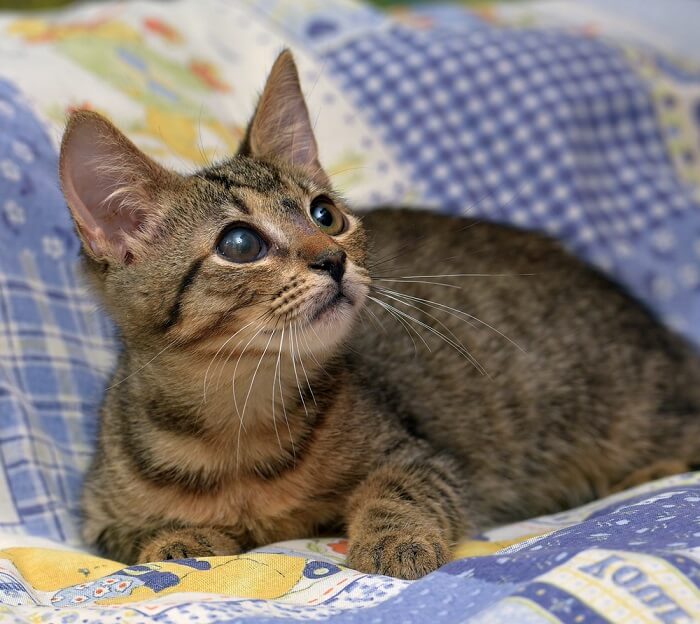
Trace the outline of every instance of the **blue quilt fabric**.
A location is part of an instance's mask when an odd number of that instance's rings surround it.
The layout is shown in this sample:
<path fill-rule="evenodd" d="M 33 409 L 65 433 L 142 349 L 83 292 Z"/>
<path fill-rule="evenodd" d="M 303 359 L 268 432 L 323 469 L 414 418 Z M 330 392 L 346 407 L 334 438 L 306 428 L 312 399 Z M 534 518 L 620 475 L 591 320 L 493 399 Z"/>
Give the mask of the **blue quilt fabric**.
<path fill-rule="evenodd" d="M 43 127 L 12 85 L 0 79 L 0 468 L 0 497 L 12 499 L 14 510 L 3 507 L 0 513 L 0 531 L 19 531 L 69 542 L 77 541 L 74 528 L 80 484 L 93 447 L 97 411 L 106 373 L 112 360 L 113 344 L 109 325 L 77 283 L 75 264 L 79 246 L 57 183 L 57 157 Z"/>
<path fill-rule="evenodd" d="M 656 118 L 649 86 L 634 73 L 620 51 L 598 41 L 557 32 L 497 29 L 469 22 L 422 31 L 398 25 L 344 40 L 335 47 L 326 43 L 322 52 L 330 71 L 411 171 L 425 203 L 442 210 L 543 231 L 563 241 L 569 249 L 617 279 L 672 326 L 700 344 L 700 205 L 694 196 L 698 190 L 682 183 L 676 175 Z"/>
<path fill-rule="evenodd" d="M 633 70 L 626 51 L 598 39 L 549 30 L 496 28 L 455 7 L 431 7 L 418 15 L 431 17 L 430 26 L 398 21 L 347 0 L 302 3 L 285 0 L 248 0 L 241 2 L 272 30 L 277 29 L 328 72 L 408 174 L 405 187 L 384 189 L 377 170 L 376 203 L 394 195 L 440 210 L 547 232 L 625 286 L 663 320 L 700 346 L 700 206 L 697 189 L 682 181 L 674 167 L 652 86 Z M 498 528 L 483 541 L 500 543 L 486 555 L 457 560 L 416 583 L 359 574 L 324 601 L 307 602 L 305 573 L 290 583 L 290 594 L 265 601 L 234 597 L 139 603 L 121 613 L 110 605 L 96 604 L 69 621 L 202 621 L 273 622 L 307 619 L 347 622 L 570 622 L 633 621 L 700 622 L 700 474 L 676 477 L 572 512 L 529 521 L 512 533 Z M 80 484 L 94 446 L 98 407 L 115 351 L 113 327 L 82 288 L 76 268 L 79 246 L 58 186 L 56 152 L 41 121 L 11 83 L 0 78 L 0 538 L 11 532 L 80 546 L 77 525 Z M 22 574 L 9 566 L 0 556 L 0 621 L 14 617 L 8 605 L 38 609 L 52 622 L 69 615 L 52 611 L 49 593 L 26 589 Z M 303 570 L 348 580 L 337 540 L 315 540 Z M 700 94 L 700 71 L 653 54 L 657 75 Z M 150 27 L 170 38 L 164 6 L 156 3 L 148 10 L 164 12 Z M 691 102 L 696 130 L 700 127 L 700 96 Z M 27 621 L 39 621 L 39 611 L 26 611 Z M 82 583 L 72 588 L 79 595 L 93 586 Z M 211 83 L 217 78 L 199 67 Z"/>

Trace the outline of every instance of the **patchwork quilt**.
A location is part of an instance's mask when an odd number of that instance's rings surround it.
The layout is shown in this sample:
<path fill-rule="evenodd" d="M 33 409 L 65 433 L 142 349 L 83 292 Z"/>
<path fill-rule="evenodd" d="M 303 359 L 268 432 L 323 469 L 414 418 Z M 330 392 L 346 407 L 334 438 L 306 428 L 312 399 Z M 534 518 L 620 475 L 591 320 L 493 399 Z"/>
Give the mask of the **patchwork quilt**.
<path fill-rule="evenodd" d="M 610 1 L 476 3 L 477 9 L 436 4 L 384 12 L 350 0 L 179 0 L 169 1 L 83 3 L 56 13 L 0 13 L 0 622 L 277 622 L 307 620 L 343 622 L 700 622 L 700 473 L 670 477 L 572 511 L 493 530 L 457 546 L 453 563 L 417 582 L 360 574 L 343 566 L 346 543 L 342 537 L 275 544 L 244 555 L 132 566 L 100 559 L 86 550 L 79 537 L 77 499 L 94 443 L 97 407 L 116 349 L 111 325 L 83 289 L 75 264 L 78 247 L 56 180 L 56 150 L 67 111 L 89 107 L 108 115 L 147 152 L 183 172 L 234 151 L 271 62 L 282 47 L 291 46 L 297 58 L 326 167 L 338 187 L 360 208 L 381 203 L 420 205 L 546 231 L 620 282 L 687 338 L 700 344 L 700 45 L 690 25 L 700 23 L 700 6 L 684 0 L 649 3 Z"/>

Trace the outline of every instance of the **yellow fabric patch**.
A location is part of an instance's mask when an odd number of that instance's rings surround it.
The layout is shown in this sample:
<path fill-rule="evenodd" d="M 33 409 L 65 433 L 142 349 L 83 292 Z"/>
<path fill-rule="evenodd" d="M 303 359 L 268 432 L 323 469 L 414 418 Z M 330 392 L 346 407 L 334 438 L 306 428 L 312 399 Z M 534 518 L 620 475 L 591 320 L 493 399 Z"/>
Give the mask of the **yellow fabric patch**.
<path fill-rule="evenodd" d="M 36 589 L 40 591 L 54 591 L 64 587 L 89 581 L 111 574 L 120 569 L 125 568 L 123 564 L 84 553 L 55 549 L 45 549 L 26 547 L 18 547 L 0 550 L 0 557 L 10 560 L 24 578 Z"/>

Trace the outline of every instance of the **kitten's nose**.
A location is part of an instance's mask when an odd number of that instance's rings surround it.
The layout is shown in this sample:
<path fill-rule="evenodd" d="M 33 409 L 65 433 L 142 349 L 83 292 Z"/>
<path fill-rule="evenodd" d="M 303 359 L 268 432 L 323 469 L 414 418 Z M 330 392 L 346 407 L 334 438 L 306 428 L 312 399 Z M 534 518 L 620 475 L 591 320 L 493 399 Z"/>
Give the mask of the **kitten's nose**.
<path fill-rule="evenodd" d="M 329 252 L 325 252 L 319 255 L 309 266 L 312 269 L 319 271 L 327 272 L 336 283 L 340 284 L 345 271 L 345 263 L 347 255 L 343 250 Z"/>

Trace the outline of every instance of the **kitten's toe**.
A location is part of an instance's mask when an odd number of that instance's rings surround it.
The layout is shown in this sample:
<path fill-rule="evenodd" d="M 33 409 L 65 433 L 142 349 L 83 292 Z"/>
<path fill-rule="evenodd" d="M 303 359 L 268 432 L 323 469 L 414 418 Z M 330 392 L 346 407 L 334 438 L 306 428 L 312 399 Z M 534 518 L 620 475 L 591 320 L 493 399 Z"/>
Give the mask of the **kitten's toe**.
<path fill-rule="evenodd" d="M 157 534 L 142 546 L 138 556 L 138 563 L 183 559 L 197 557 L 205 557 L 236 554 L 238 550 L 235 544 L 230 542 L 217 531 L 206 529 L 179 529 L 177 530 L 164 530 Z"/>
<path fill-rule="evenodd" d="M 442 535 L 434 531 L 407 531 L 388 531 L 364 536 L 350 542 L 347 565 L 362 572 L 391 576 L 411 580 L 419 578 L 437 569 L 449 560 L 449 545 Z"/>

